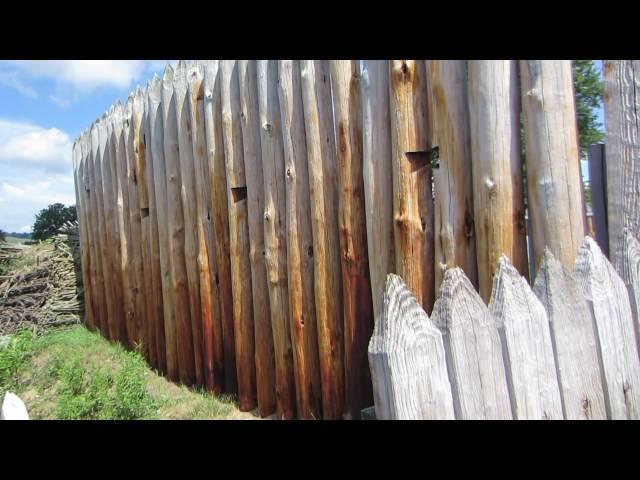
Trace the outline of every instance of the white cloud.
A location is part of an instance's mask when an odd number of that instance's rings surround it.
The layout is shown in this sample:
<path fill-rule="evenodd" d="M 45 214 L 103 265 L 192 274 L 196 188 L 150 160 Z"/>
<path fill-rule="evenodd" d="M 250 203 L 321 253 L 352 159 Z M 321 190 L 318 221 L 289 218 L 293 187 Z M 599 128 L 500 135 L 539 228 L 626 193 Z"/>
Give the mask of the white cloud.
<path fill-rule="evenodd" d="M 52 94 L 48 96 L 50 100 L 57 105 L 62 108 L 66 108 L 70 106 L 72 102 L 72 100 L 71 99 L 62 97 L 57 95 Z"/>
<path fill-rule="evenodd" d="M 71 156 L 72 143 L 68 134 L 56 128 L 49 128 L 30 123 L 0 118 L 0 205 L 0 228 L 6 231 L 29 231 L 33 223 L 35 214 L 52 203 L 60 203 L 70 205 L 75 203 L 75 192 L 73 180 Z"/>
<path fill-rule="evenodd" d="M 43 60 L 39 61 L 10 61 L 11 64 L 34 76 L 52 78 L 61 83 L 70 85 L 85 93 L 89 92 L 99 87 L 106 86 L 121 88 L 128 88 L 144 72 L 146 65 L 145 60 Z"/>
<path fill-rule="evenodd" d="M 72 143 L 68 134 L 55 128 L 47 128 L 24 122 L 17 122 L 0 118 L 0 164 L 11 164 L 24 163 L 44 167 L 53 171 L 58 171 L 66 169 L 71 165 L 71 153 Z"/>
<path fill-rule="evenodd" d="M 37 98 L 38 94 L 35 90 L 27 85 L 21 80 L 19 72 L 13 71 L 2 71 L 0 74 L 0 85 L 7 86 L 14 89 L 23 95 L 32 98 Z"/>

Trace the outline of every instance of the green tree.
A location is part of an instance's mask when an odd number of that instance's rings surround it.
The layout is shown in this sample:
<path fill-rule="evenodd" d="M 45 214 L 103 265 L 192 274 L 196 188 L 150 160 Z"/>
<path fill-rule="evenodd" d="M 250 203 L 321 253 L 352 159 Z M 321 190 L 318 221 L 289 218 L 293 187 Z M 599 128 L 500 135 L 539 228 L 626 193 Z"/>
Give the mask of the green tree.
<path fill-rule="evenodd" d="M 6 234 L 1 228 L 0 230 L 0 241 L 5 241 L 6 239 Z"/>
<path fill-rule="evenodd" d="M 44 240 L 55 234 L 62 225 L 68 221 L 74 222 L 77 218 L 75 205 L 67 207 L 60 203 L 55 203 L 42 210 L 37 214 L 33 228 L 32 240 Z"/>
<path fill-rule="evenodd" d="M 603 140 L 602 125 L 597 120 L 597 111 L 602 103 L 603 93 L 603 84 L 595 64 L 594 60 L 574 60 L 572 63 L 573 71 L 579 138 L 581 153 L 584 154 L 589 146 L 598 143 Z"/>

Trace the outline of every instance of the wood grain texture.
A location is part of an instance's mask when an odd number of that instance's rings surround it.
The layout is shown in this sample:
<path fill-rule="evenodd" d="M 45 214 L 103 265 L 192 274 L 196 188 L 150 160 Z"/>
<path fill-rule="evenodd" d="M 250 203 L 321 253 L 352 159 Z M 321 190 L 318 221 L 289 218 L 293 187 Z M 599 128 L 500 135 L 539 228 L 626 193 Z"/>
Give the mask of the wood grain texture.
<path fill-rule="evenodd" d="M 529 211 L 531 217 L 533 242 L 536 267 L 540 263 L 545 246 L 549 247 L 559 261 L 567 268 L 571 268 L 585 233 L 581 178 L 579 167 L 579 155 L 576 113 L 570 60 L 521 60 L 520 65 L 521 88 L 525 138 Z"/>
<path fill-rule="evenodd" d="M 274 343 L 270 314 L 270 303 L 265 260 L 264 225 L 264 184 L 262 167 L 256 73 L 256 61 L 237 60 L 241 112 L 240 116 L 248 214 L 249 244 L 249 255 L 251 267 L 254 328 L 257 395 L 258 405 L 261 416 L 269 415 L 275 411 L 277 402 Z M 289 399 L 288 392 L 280 392 L 285 396 Z"/>
<path fill-rule="evenodd" d="M 338 214 L 343 292 L 344 330 L 345 406 L 344 417 L 348 419 L 359 418 L 361 410 L 371 405 L 372 397 L 370 373 L 368 368 L 367 347 L 373 328 L 373 310 L 369 272 L 364 199 L 362 113 L 358 60 L 331 60 L 330 65 L 336 132 L 336 152 L 338 179 Z"/>
<path fill-rule="evenodd" d="M 478 286 L 476 254 L 476 242 L 474 228 L 474 209 L 469 122 L 467 67 L 465 60 L 427 60 L 426 66 L 428 102 L 428 117 L 431 146 L 439 146 L 439 168 L 433 170 L 435 195 L 434 216 L 434 238 L 435 292 L 439 289 L 446 269 L 456 266 L 460 267 L 474 286 Z"/>
<path fill-rule="evenodd" d="M 188 385 L 193 384 L 195 379 L 194 348 L 193 344 L 188 283 L 184 252 L 185 244 L 184 224 L 181 194 L 181 184 L 178 131 L 176 109 L 176 100 L 174 92 L 173 80 L 174 74 L 173 70 L 169 64 L 164 71 L 161 91 L 164 134 L 164 154 L 167 185 L 168 222 L 169 236 L 169 252 L 176 323 L 176 339 L 178 359 L 179 377 L 181 382 Z"/>
<path fill-rule="evenodd" d="M 209 166 L 212 200 L 211 211 L 215 240 L 215 283 L 219 299 L 223 341 L 224 359 L 224 380 L 225 392 L 237 393 L 237 377 L 236 366 L 231 268 L 230 263 L 228 191 L 227 186 L 224 145 L 222 126 L 221 79 L 219 61 L 204 61 L 204 77 L 205 95 L 204 116 L 206 133 L 207 157 Z"/>
<path fill-rule="evenodd" d="M 390 97 L 392 145 L 393 207 L 396 271 L 405 281 L 427 313 L 431 313 L 435 297 L 434 264 L 434 208 L 431 187 L 431 172 L 426 163 L 426 152 L 428 148 L 426 82 L 425 66 L 423 61 L 403 60 L 391 60 L 390 65 Z"/>
<path fill-rule="evenodd" d="M 105 337 L 110 338 L 109 329 L 109 319 L 112 313 L 112 293 L 110 280 L 107 276 L 108 268 L 108 249 L 106 233 L 106 227 L 104 207 L 104 193 L 102 177 L 102 151 L 100 143 L 100 122 L 104 120 L 101 118 L 94 123 L 91 128 L 91 144 L 94 179 L 94 187 L 97 223 L 98 251 L 99 261 L 97 265 L 97 283 L 102 285 L 102 290 L 104 294 L 100 299 L 99 309 L 102 313 L 100 319 L 101 331 Z"/>
<path fill-rule="evenodd" d="M 640 243 L 632 232 L 630 228 L 625 228 L 623 231 L 623 238 L 621 254 L 616 257 L 617 264 L 615 266 L 627 288 L 635 329 L 638 350 L 640 354 L 640 248 Z"/>
<path fill-rule="evenodd" d="M 144 296 L 145 306 L 144 330 L 143 337 L 145 350 L 152 365 L 157 364 L 157 353 L 156 338 L 158 307 L 162 304 L 154 290 L 152 250 L 152 233 L 151 218 L 149 214 L 149 195 L 147 190 L 148 162 L 144 137 L 144 98 L 141 90 L 138 86 L 132 96 L 132 117 L 131 126 L 133 137 L 133 143 L 135 179 L 138 200 L 135 206 L 140 217 L 141 239 L 141 248 L 143 268 L 143 286 L 141 290 Z"/>
<path fill-rule="evenodd" d="M 120 299 L 116 294 L 116 285 L 118 277 L 114 277 L 116 271 L 115 269 L 119 262 L 114 265 L 116 261 L 115 217 L 114 210 L 115 204 L 112 173 L 110 161 L 108 125 L 110 121 L 106 114 L 98 125 L 99 132 L 101 172 L 103 196 L 105 245 L 104 258 L 105 263 L 104 268 L 105 283 L 108 289 L 107 302 L 110 307 L 108 315 L 108 338 L 114 342 L 119 340 L 118 319 L 124 318 L 121 314 Z"/>
<path fill-rule="evenodd" d="M 490 315 L 501 332 L 504 358 L 512 403 L 512 409 L 515 419 L 563 419 L 562 405 L 548 320 L 545 309 L 532 291 L 527 282 L 510 263 L 506 256 L 499 258 L 499 264 L 494 279 L 493 291 L 489 308 Z"/>
<path fill-rule="evenodd" d="M 72 149 L 72 159 L 74 171 L 74 180 L 77 216 L 79 225 L 80 252 L 81 256 L 82 285 L 84 297 L 84 323 L 92 330 L 96 330 L 96 324 L 94 311 L 95 307 L 93 299 L 94 294 L 92 286 L 91 269 L 92 260 L 91 254 L 89 216 L 88 193 L 90 192 L 88 166 L 88 161 L 89 150 L 86 143 L 87 132 L 85 129 L 74 143 Z"/>
<path fill-rule="evenodd" d="M 133 277 L 134 273 L 130 266 L 133 249 L 131 235 L 129 212 L 129 195 L 127 169 L 126 147 L 125 140 L 128 135 L 128 123 L 126 132 L 123 124 L 130 121 L 130 117 L 126 117 L 121 104 L 117 102 L 115 106 L 112 119 L 113 125 L 113 137 L 117 176 L 116 181 L 117 189 L 117 208 L 116 212 L 119 229 L 119 239 L 121 247 L 121 278 L 124 302 L 124 317 L 119 320 L 125 323 L 127 334 L 127 345 L 132 349 L 139 338 L 135 322 L 135 295 L 134 291 L 135 283 Z"/>
<path fill-rule="evenodd" d="M 372 376 L 376 418 L 382 420 L 401 420 L 454 419 L 453 399 L 445 359 L 445 352 L 441 333 L 433 324 L 408 287 L 398 275 L 390 274 L 387 278 L 381 313 L 376 322 L 368 349 L 369 362 Z"/>
<path fill-rule="evenodd" d="M 259 60 L 256 66 L 261 154 L 264 187 L 263 194 L 264 202 L 263 223 L 265 247 L 265 260 L 275 363 L 275 386 L 277 413 L 280 418 L 291 419 L 296 417 L 296 385 L 294 377 L 293 354 L 290 335 L 290 322 L 288 298 L 285 192 L 285 169 L 284 152 L 278 94 L 278 64 L 276 60 Z"/>
<path fill-rule="evenodd" d="M 149 83 L 142 93 L 142 107 L 143 111 L 141 129 L 141 138 L 145 153 L 146 174 L 145 175 L 147 195 L 149 206 L 148 214 L 149 218 L 149 230 L 152 289 L 154 304 L 154 317 L 153 332 L 154 338 L 150 339 L 155 343 L 155 366 L 162 371 L 166 371 L 166 350 L 164 328 L 164 303 L 162 285 L 162 268 L 159 248 L 159 224 L 154 183 L 154 168 L 151 149 L 149 103 Z"/>
<path fill-rule="evenodd" d="M 640 238 L 640 113 L 640 60 L 605 60 L 603 64 L 604 86 L 604 101 L 605 123 L 607 203 L 610 257 L 614 265 L 622 251 L 623 229 L 628 227 L 636 237 Z"/>
<path fill-rule="evenodd" d="M 616 419 L 638 419 L 640 415 L 640 363 L 634 330 L 634 323 L 628 293 L 623 280 L 619 277 L 614 268 L 604 256 L 594 239 L 586 237 L 578 253 L 573 274 L 590 304 L 594 315 L 599 342 L 607 397 L 607 418 Z"/>
<path fill-rule="evenodd" d="M 363 60 L 361 69 L 360 78 L 362 109 L 363 149 L 363 175 L 367 245 L 374 316 L 377 317 L 380 312 L 387 273 L 395 273 L 395 254 L 393 220 L 393 180 L 389 173 L 392 169 L 391 150 L 391 124 L 389 102 L 389 62 L 385 60 Z"/>
<path fill-rule="evenodd" d="M 475 229 L 479 292 L 484 301 L 489 302 L 495 273 L 499 258 L 503 253 L 512 261 L 514 266 L 524 277 L 528 277 L 528 262 L 525 227 L 520 138 L 520 104 L 517 63 L 511 60 L 469 60 L 468 86 Z"/>
<path fill-rule="evenodd" d="M 104 333 L 103 326 L 106 322 L 107 309 L 105 304 L 106 298 L 102 269 L 101 257 L 102 247 L 102 241 L 99 224 L 100 220 L 100 212 L 98 204 L 98 199 L 101 192 L 96 179 L 96 156 L 99 154 L 97 142 L 94 150 L 94 143 L 93 136 L 95 122 L 87 129 L 84 141 L 87 150 L 88 184 L 88 200 L 90 231 L 91 276 L 93 309 L 96 328 Z"/>
<path fill-rule="evenodd" d="M 209 164 L 206 149 L 206 135 L 204 121 L 204 66 L 198 61 L 188 73 L 188 88 L 190 120 L 192 131 L 192 142 L 195 178 L 196 214 L 198 249 L 198 256 L 197 260 L 199 272 L 203 336 L 203 362 L 205 383 L 208 389 L 220 393 L 224 390 L 224 361 L 221 320 L 220 315 L 219 295 L 215 283 L 215 248 L 212 216 L 211 187 Z"/>
<path fill-rule="evenodd" d="M 239 404 L 239 408 L 244 411 L 253 409 L 256 405 L 256 371 L 251 266 L 249 255 L 250 246 L 248 222 L 247 190 L 240 119 L 241 112 L 237 62 L 233 60 L 220 61 L 221 83 L 222 120 L 227 181 L 227 191 L 229 218 L 230 261 L 232 285 L 234 328 Z"/>
<path fill-rule="evenodd" d="M 152 183 L 154 192 L 158 237 L 163 318 L 162 326 L 164 349 L 164 353 L 159 353 L 163 368 L 169 379 L 174 380 L 179 378 L 176 336 L 176 320 L 174 306 L 174 291 L 172 287 L 169 242 L 169 231 L 167 193 L 167 179 L 164 154 L 163 115 L 161 103 L 161 79 L 155 74 L 148 86 L 148 96 L 147 103 L 149 134 L 147 143 L 150 154 L 153 174 Z"/>
<path fill-rule="evenodd" d="M 342 297 L 337 208 L 338 202 L 335 141 L 332 118 L 329 63 L 326 61 L 302 60 L 300 67 L 308 162 L 310 199 L 313 206 L 311 219 L 312 225 L 314 264 L 314 285 L 318 334 L 324 419 L 340 418 L 344 409 L 344 349 Z"/>
<path fill-rule="evenodd" d="M 145 350 L 147 344 L 148 304 L 146 290 L 145 268 L 146 244 L 143 240 L 142 219 L 138 201 L 139 190 L 137 185 L 135 141 L 135 134 L 133 126 L 133 95 L 130 95 L 125 106 L 125 116 L 127 120 L 124 125 L 125 145 L 129 194 L 129 220 L 131 235 L 131 267 L 133 271 L 133 277 L 130 276 L 131 288 L 135 296 L 134 301 L 134 314 L 136 330 L 136 337 L 133 342 L 142 343 Z"/>
<path fill-rule="evenodd" d="M 190 116 L 187 78 L 188 68 L 185 61 L 181 60 L 177 64 L 174 76 L 174 91 L 178 132 L 178 140 L 180 171 L 180 189 L 183 212 L 184 228 L 184 250 L 188 287 L 195 370 L 195 382 L 199 385 L 204 385 L 203 334 L 198 257 L 197 207 L 195 174 L 193 152 L 192 127 Z"/>
<path fill-rule="evenodd" d="M 553 255 L 550 250 L 546 248 L 535 282 L 533 290 L 545 308 L 550 323 L 565 418 L 570 420 L 587 419 L 606 419 L 605 398 L 599 361 L 598 342 L 594 316 L 582 292 L 570 273 Z"/>
<path fill-rule="evenodd" d="M 291 336 L 297 400 L 297 416 L 301 419 L 321 418 L 321 389 L 316 316 L 314 294 L 314 266 L 308 167 L 300 75 L 300 61 L 282 60 L 279 64 L 279 99 L 285 168 L 285 184 L 287 269 Z"/>
<path fill-rule="evenodd" d="M 432 321 L 442 332 L 457 419 L 487 419 L 510 420 L 512 415 L 507 379 L 502 354 L 501 342 L 498 330 L 486 306 L 470 281 L 461 268 L 456 267 L 446 271 L 434 309 Z"/>

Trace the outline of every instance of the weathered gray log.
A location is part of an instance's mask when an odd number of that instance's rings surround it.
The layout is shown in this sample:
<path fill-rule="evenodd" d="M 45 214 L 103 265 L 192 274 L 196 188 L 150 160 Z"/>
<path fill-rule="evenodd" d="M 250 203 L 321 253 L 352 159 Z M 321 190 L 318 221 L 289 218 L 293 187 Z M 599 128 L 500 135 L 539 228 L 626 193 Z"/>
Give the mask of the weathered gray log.
<path fill-rule="evenodd" d="M 486 306 L 461 268 L 458 267 L 446 270 L 440 289 L 439 297 L 434 306 L 432 318 L 434 323 L 442 332 L 457 419 L 511 419 L 512 415 L 506 374 L 502 354 L 501 342 L 498 330 Z"/>
<path fill-rule="evenodd" d="M 581 290 L 569 272 L 553 255 L 549 249 L 545 249 L 533 289 L 545 308 L 550 323 L 563 404 L 565 418 L 570 420 L 583 419 L 605 419 L 606 415 L 604 390 L 601 371 L 598 359 L 598 342 L 594 316 Z"/>
<path fill-rule="evenodd" d="M 608 401 L 607 408 L 607 417 L 614 419 L 640 419 L 640 361 L 634 331 L 634 325 L 628 293 L 623 281 L 616 272 L 610 262 L 606 259 L 595 241 L 587 236 L 579 250 L 573 274 L 593 310 L 597 328 Z"/>
<path fill-rule="evenodd" d="M 613 263 L 619 254 L 624 227 L 629 227 L 636 238 L 640 237 L 640 90 L 640 60 L 604 60 L 604 105 L 606 129 L 606 165 L 607 203 L 609 238 L 609 253 Z"/>
<path fill-rule="evenodd" d="M 412 293 L 399 276 L 390 273 L 387 278 L 381 312 L 376 322 L 368 350 L 369 361 L 372 375 L 376 418 L 383 420 L 408 419 L 454 419 L 453 399 L 446 366 L 444 346 L 441 333 L 433 324 Z"/>
<path fill-rule="evenodd" d="M 489 311 L 501 333 L 503 344 L 503 351 L 509 384 L 513 412 L 516 419 L 563 419 L 562 406 L 547 315 L 543 306 L 533 293 L 524 277 L 520 275 L 504 254 L 499 260 L 499 264 L 494 278 L 492 298 L 489 307 Z"/>
<path fill-rule="evenodd" d="M 636 337 L 639 354 L 640 352 L 640 255 L 640 243 L 629 228 L 624 228 L 621 255 L 617 256 L 617 263 L 615 266 L 626 286 L 629 294 L 629 299 L 636 330 Z"/>

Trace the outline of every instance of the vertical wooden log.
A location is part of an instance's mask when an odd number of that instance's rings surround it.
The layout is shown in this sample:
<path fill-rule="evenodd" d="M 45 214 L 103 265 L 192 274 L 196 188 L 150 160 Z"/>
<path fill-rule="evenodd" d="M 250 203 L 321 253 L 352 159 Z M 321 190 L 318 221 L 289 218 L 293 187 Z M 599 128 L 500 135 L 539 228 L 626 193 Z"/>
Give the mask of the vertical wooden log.
<path fill-rule="evenodd" d="M 174 93 L 174 71 L 168 64 L 163 75 L 162 88 L 162 115 L 164 130 L 164 153 L 167 182 L 167 193 L 169 240 L 169 251 L 176 323 L 176 338 L 180 381 L 185 384 L 194 384 L 195 378 L 194 349 L 191 328 L 191 320 L 188 283 L 184 256 L 185 242 L 183 212 L 181 198 L 181 184 L 177 118 L 176 113 L 176 99 Z"/>
<path fill-rule="evenodd" d="M 389 173 L 392 169 L 391 142 L 391 124 L 389 104 L 389 62 L 385 60 L 367 60 L 362 62 L 361 81 L 363 120 L 363 175 L 366 212 L 367 242 L 374 314 L 376 319 L 380 312 L 387 273 L 395 273 L 395 256 L 393 218 L 393 178 Z"/>
<path fill-rule="evenodd" d="M 432 311 L 435 298 L 434 259 L 434 209 L 431 189 L 430 170 L 426 153 L 428 147 L 427 130 L 426 77 L 424 62 L 409 60 L 392 60 L 390 66 L 390 98 L 392 141 L 393 209 L 396 270 L 428 314 Z"/>
<path fill-rule="evenodd" d="M 145 312 L 144 335 L 147 357 L 152 365 L 157 365 L 156 331 L 158 320 L 158 308 L 161 304 L 161 300 L 154 290 L 152 259 L 152 232 L 151 219 L 149 213 L 149 195 L 147 189 L 147 181 L 148 173 L 146 149 L 144 138 L 144 96 L 139 86 L 133 95 L 132 112 L 132 122 L 133 144 L 135 159 L 135 177 L 138 196 L 138 204 L 133 206 L 138 210 L 140 218 L 142 260 L 143 264 L 144 288 Z"/>
<path fill-rule="evenodd" d="M 588 150 L 589 180 L 589 184 L 591 192 L 591 201 L 593 216 L 593 226 L 596 240 L 604 254 L 608 257 L 610 256 L 609 247 L 607 209 L 607 185 L 605 151 L 605 144 L 596 144 L 590 146 Z"/>
<path fill-rule="evenodd" d="M 338 202 L 335 141 L 332 121 L 329 65 L 327 61 L 302 60 L 301 65 L 301 79 L 309 174 L 310 196 L 312 207 L 312 223 L 314 266 L 314 281 L 323 402 L 323 419 L 339 419 L 344 409 L 344 377 L 343 354 L 344 345 L 343 330 L 342 292 L 340 268 L 337 206 Z"/>
<path fill-rule="evenodd" d="M 206 147 L 204 109 L 204 99 L 205 93 L 203 64 L 196 63 L 189 73 L 188 80 L 189 109 L 192 132 L 192 141 L 195 177 L 195 191 L 197 212 L 198 265 L 200 281 L 200 290 L 203 336 L 203 372 L 205 383 L 208 389 L 219 393 L 223 391 L 224 381 L 222 327 L 221 323 L 219 293 L 215 283 L 215 269 L 213 265 L 215 261 L 215 249 L 212 214 L 212 195 L 210 173 Z"/>
<path fill-rule="evenodd" d="M 520 64 L 522 99 L 525 133 L 528 195 L 536 266 L 538 266 L 547 245 L 564 267 L 571 268 L 584 236 L 584 215 L 581 180 L 579 168 L 579 154 L 575 103 L 572 80 L 571 62 L 567 60 L 522 60 Z"/>
<path fill-rule="evenodd" d="M 257 81 L 262 169 L 264 184 L 264 205 L 263 222 L 265 245 L 265 259 L 275 360 L 275 386 L 277 413 L 280 418 L 290 419 L 296 416 L 296 387 L 294 375 L 293 355 L 290 336 L 290 320 L 288 300 L 287 256 L 286 241 L 285 167 L 283 142 L 278 94 L 278 65 L 276 60 L 263 60 L 257 62 Z"/>
<path fill-rule="evenodd" d="M 640 354 L 640 259 L 640 243 L 635 237 L 629 228 L 625 228 L 623 231 L 622 254 L 617 257 L 617 264 L 614 266 L 619 273 L 627 288 L 634 324 L 636 331 L 636 343 Z"/>
<path fill-rule="evenodd" d="M 369 273 L 364 198 L 362 117 L 358 60 L 335 60 L 330 62 L 335 115 L 338 176 L 338 212 L 344 307 L 344 325 L 345 407 L 344 416 L 348 419 L 359 418 L 360 411 L 371 404 L 372 398 L 370 373 L 368 367 L 367 346 L 373 330 L 373 309 Z"/>
<path fill-rule="evenodd" d="M 80 244 L 80 256 L 82 276 L 82 281 L 84 301 L 84 315 L 82 320 L 88 328 L 93 329 L 93 317 L 90 299 L 90 280 L 87 273 L 89 266 L 88 250 L 85 240 L 85 225 L 83 216 L 85 212 L 83 206 L 80 192 L 84 186 L 84 175 L 83 154 L 81 142 L 84 132 L 74 141 L 72 148 L 72 163 L 74 179 L 74 187 Z"/>
<path fill-rule="evenodd" d="M 609 249 L 610 257 L 615 265 L 622 251 L 621 246 L 624 227 L 629 228 L 636 238 L 640 238 L 640 164 L 640 60 L 604 60 L 604 103 L 606 130 L 606 156 L 607 208 L 609 225 Z"/>
<path fill-rule="evenodd" d="M 503 360 L 500 336 L 497 327 L 489 314 L 487 307 L 476 292 L 475 288 L 460 268 L 456 267 L 446 271 L 440 290 L 440 295 L 434 306 L 433 322 L 442 332 L 453 396 L 456 419 L 490 419 L 511 420 L 512 414 L 507 379 Z"/>
<path fill-rule="evenodd" d="M 98 295 L 104 296 L 104 293 L 99 291 L 99 287 L 97 279 L 97 272 L 96 261 L 99 261 L 97 254 L 98 245 L 94 239 L 94 223 L 97 219 L 97 212 L 93 205 L 95 194 L 93 190 L 93 163 L 91 147 L 90 127 L 83 132 L 79 139 L 82 156 L 82 164 L 84 168 L 84 183 L 79 189 L 80 200 L 85 211 L 86 238 L 85 240 L 88 246 L 89 264 L 87 273 L 90 283 L 89 292 L 85 289 L 85 302 L 91 302 L 92 315 L 94 330 L 100 331 L 100 314 L 98 311 Z"/>
<path fill-rule="evenodd" d="M 98 233 L 98 214 L 96 202 L 96 195 L 94 183 L 94 175 L 93 152 L 91 146 L 91 130 L 89 127 L 85 132 L 81 140 L 81 145 L 85 152 L 84 157 L 85 175 L 86 181 L 84 190 L 80 192 L 83 198 L 83 207 L 86 208 L 87 236 L 87 241 L 90 258 L 89 276 L 91 285 L 90 300 L 92 304 L 92 309 L 95 329 L 100 330 L 102 323 L 102 318 L 106 312 L 100 311 L 101 302 L 104 302 L 104 288 L 102 279 L 98 275 L 99 270 L 98 263 L 100 262 Z"/>
<path fill-rule="evenodd" d="M 115 341 L 119 341 L 119 321 L 123 318 L 119 314 L 121 310 L 117 302 L 118 298 L 115 293 L 116 288 L 113 274 L 114 270 L 113 264 L 115 255 L 114 221 L 114 194 L 112 182 L 109 147 L 109 138 L 107 125 L 110 121 L 106 113 L 98 125 L 99 132 L 101 172 L 103 195 L 105 247 L 103 252 L 104 256 L 104 273 L 105 283 L 109 292 L 107 298 L 107 302 L 110 307 L 108 315 L 108 327 L 110 340 Z"/>
<path fill-rule="evenodd" d="M 369 362 L 371 367 L 375 405 L 376 418 L 382 420 L 403 420 L 454 419 L 453 397 L 447 371 L 444 346 L 441 334 L 402 279 L 391 273 L 387 278 L 381 313 L 376 322 L 368 349 Z"/>
<path fill-rule="evenodd" d="M 179 377 L 176 336 L 176 318 L 174 306 L 174 293 L 171 274 L 169 239 L 170 235 L 168 217 L 167 188 L 167 178 L 165 166 L 163 130 L 163 112 L 161 106 L 161 81 L 155 74 L 148 87 L 149 139 L 148 143 L 151 154 L 153 173 L 153 182 L 157 214 L 159 254 L 160 258 L 160 270 L 162 287 L 165 351 L 164 356 L 166 364 L 165 368 L 169 379 L 176 381 Z"/>
<path fill-rule="evenodd" d="M 246 183 L 251 268 L 255 346 L 256 378 L 258 407 L 262 416 L 270 415 L 276 409 L 275 366 L 274 346 L 270 318 L 269 294 L 265 261 L 264 226 L 264 189 L 261 154 L 259 120 L 256 79 L 256 61 L 237 60 L 239 81 L 243 154 Z M 282 392 L 284 396 L 289 392 Z"/>
<path fill-rule="evenodd" d="M 154 173 L 150 139 L 149 92 L 148 83 L 142 94 L 139 108 L 143 110 L 139 139 L 142 143 L 140 147 L 145 154 L 145 171 L 144 178 L 146 182 L 146 187 L 148 202 L 149 229 L 151 286 L 153 301 L 153 323 L 151 333 L 154 337 L 150 340 L 154 343 L 155 366 L 162 371 L 166 370 L 166 353 L 163 312 L 163 298 L 159 244 L 159 230 L 157 212 L 157 206 L 154 185 Z"/>
<path fill-rule="evenodd" d="M 636 337 L 634 332 L 637 322 L 633 317 L 627 288 L 611 263 L 606 259 L 593 239 L 586 237 L 578 253 L 573 274 L 590 304 L 594 315 L 599 342 L 606 395 L 607 419 L 640 419 L 640 361 Z"/>
<path fill-rule="evenodd" d="M 221 80 L 222 120 L 228 193 L 230 252 L 230 260 L 232 283 L 234 325 L 239 402 L 239 408 L 244 411 L 253 409 L 256 404 L 256 373 L 251 270 L 248 219 L 247 192 L 240 120 L 240 98 L 237 61 L 225 60 L 220 63 Z"/>
<path fill-rule="evenodd" d="M 131 241 L 129 193 L 128 184 L 126 150 L 125 140 L 129 130 L 123 130 L 123 122 L 128 122 L 130 118 L 123 118 L 123 110 L 119 101 L 114 108 L 114 123 L 113 140 L 115 147 L 115 157 L 117 168 L 117 217 L 120 233 L 119 239 L 121 248 L 121 270 L 124 301 L 124 318 L 127 334 L 127 344 L 131 349 L 139 338 L 135 323 L 135 298 L 133 272 L 130 266 L 133 249 Z"/>
<path fill-rule="evenodd" d="M 279 99 L 285 166 L 286 235 L 287 247 L 287 268 L 291 337 L 294 353 L 293 358 L 296 383 L 297 405 L 298 418 L 305 419 L 319 418 L 321 414 L 321 390 L 316 315 L 313 286 L 314 276 L 313 243 L 311 220 L 311 211 L 309 191 L 309 180 L 303 110 L 299 61 L 279 61 Z"/>
<path fill-rule="evenodd" d="M 195 174 L 193 154 L 192 129 L 189 107 L 190 101 L 187 94 L 187 66 L 185 61 L 181 60 L 177 65 L 174 76 L 174 91 L 176 107 L 179 147 L 180 173 L 181 180 L 180 187 L 182 203 L 184 224 L 184 251 L 188 285 L 195 368 L 195 380 L 198 385 L 204 384 L 203 367 L 203 343 L 202 316 L 200 292 L 200 281 L 198 268 L 197 219 L 197 202 L 195 192 Z"/>
<path fill-rule="evenodd" d="M 546 248 L 534 285 L 534 292 L 544 306 L 549 319 L 553 341 L 565 419 L 571 420 L 586 419 L 606 419 L 605 398 L 599 359 L 597 331 L 593 314 L 581 290 L 569 270 L 563 267 L 550 251 Z"/>
<path fill-rule="evenodd" d="M 526 279 L 522 277 L 505 256 L 501 256 L 495 277 L 489 312 L 500 332 L 514 418 L 531 420 L 548 419 L 563 420 L 563 410 L 548 319 L 545 309 L 531 289 Z"/>
<path fill-rule="evenodd" d="M 97 282 L 102 286 L 101 291 L 105 294 L 100 299 L 99 309 L 101 313 L 100 318 L 101 332 L 106 337 L 110 339 L 109 324 L 112 313 L 113 302 L 111 284 L 106 274 L 108 265 L 106 227 L 104 207 L 104 194 L 102 174 L 102 151 L 100 139 L 100 122 L 105 121 L 102 117 L 91 126 L 91 140 L 92 160 L 94 179 L 94 187 L 96 211 L 96 220 L 98 244 L 98 253 L 99 261 L 96 266 L 97 268 L 96 274 Z"/>
<path fill-rule="evenodd" d="M 473 285 L 477 288 L 476 244 L 474 230 L 474 218 L 469 125 L 469 116 L 467 90 L 467 69 L 465 60 L 427 60 L 426 64 L 427 80 L 429 130 L 431 134 L 431 146 L 439 146 L 439 168 L 433 170 L 435 197 L 435 212 L 434 216 L 435 234 L 435 292 L 439 290 L 446 269 L 456 266 L 461 268 Z"/>
<path fill-rule="evenodd" d="M 211 213 L 215 238 L 215 282 L 219 298 L 223 340 L 224 360 L 224 383 L 225 391 L 233 393 L 237 392 L 237 378 L 235 348 L 233 299 L 232 294 L 232 282 L 230 261 L 228 196 L 226 174 L 224 144 L 222 126 L 221 75 L 218 61 L 206 61 L 204 78 L 205 86 L 205 97 L 204 116 L 206 132 L 207 152 L 207 158 L 209 167 L 212 197 Z"/>
<path fill-rule="evenodd" d="M 144 254 L 145 248 L 142 237 L 142 222 L 138 199 L 139 193 L 137 183 L 133 120 L 133 96 L 129 95 L 125 108 L 124 137 L 126 157 L 129 200 L 129 220 L 131 235 L 131 250 L 130 254 L 131 262 L 131 267 L 133 274 L 130 278 L 131 286 L 134 296 L 134 313 L 136 334 L 134 342 L 142 344 L 143 352 L 147 351 L 147 299 L 144 272 Z"/>
<path fill-rule="evenodd" d="M 93 299 L 92 301 L 93 294 L 92 281 L 90 273 L 92 260 L 90 252 L 91 246 L 89 240 L 89 223 L 88 218 L 91 213 L 88 207 L 86 193 L 89 189 L 88 184 L 88 167 L 87 158 L 89 153 L 86 144 L 87 131 L 83 131 L 74 144 L 73 149 L 73 156 L 75 180 L 76 206 L 79 229 L 81 256 L 82 279 L 84 295 L 84 302 L 85 322 L 91 330 L 95 330 L 96 326 Z"/>
<path fill-rule="evenodd" d="M 528 277 L 528 262 L 524 213 L 524 202 L 520 148 L 520 117 L 517 63 L 511 60 L 471 60 L 469 64 L 468 90 L 469 102 L 474 209 L 478 279 L 480 295 L 487 304 L 490 300 L 493 280 L 500 256 L 505 253 L 512 261 L 514 266 L 524 277 Z"/>

